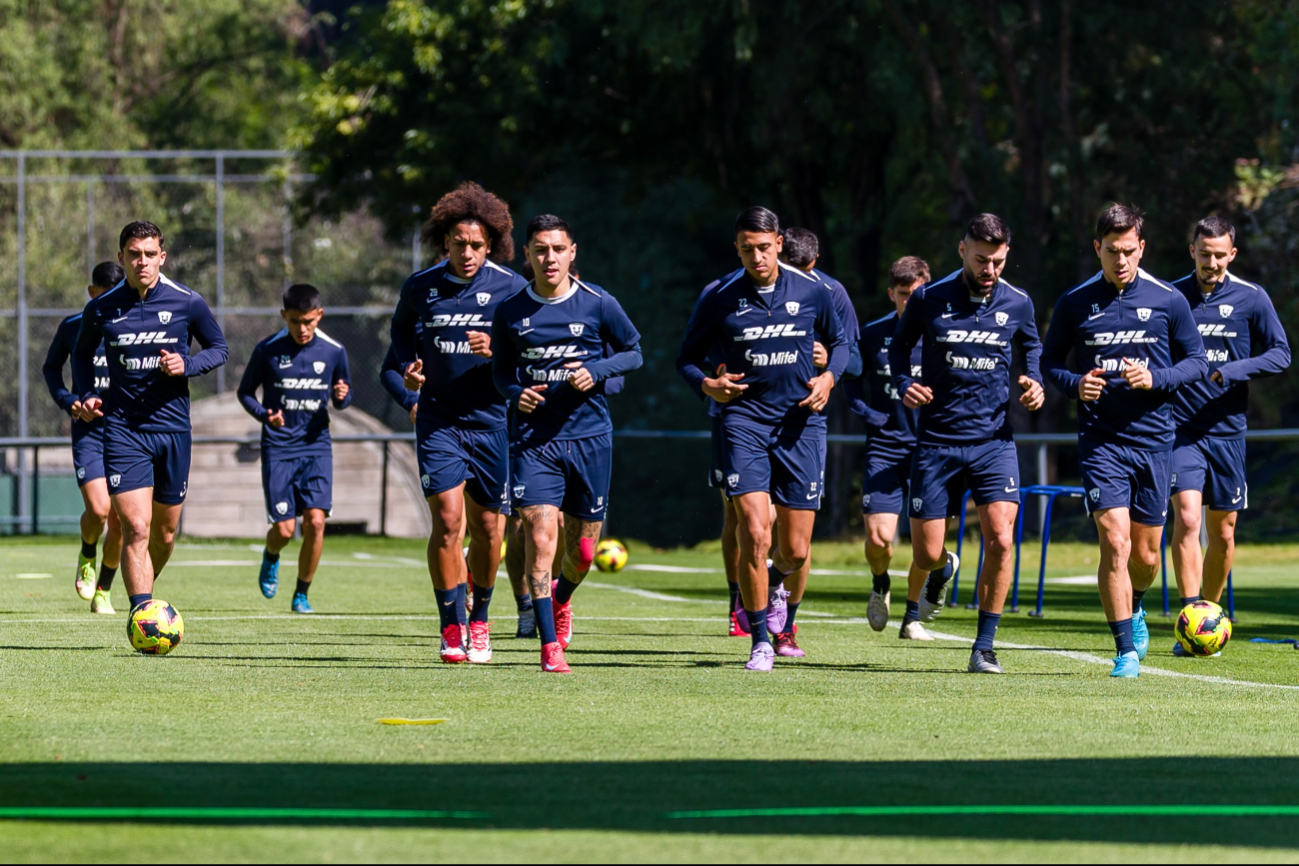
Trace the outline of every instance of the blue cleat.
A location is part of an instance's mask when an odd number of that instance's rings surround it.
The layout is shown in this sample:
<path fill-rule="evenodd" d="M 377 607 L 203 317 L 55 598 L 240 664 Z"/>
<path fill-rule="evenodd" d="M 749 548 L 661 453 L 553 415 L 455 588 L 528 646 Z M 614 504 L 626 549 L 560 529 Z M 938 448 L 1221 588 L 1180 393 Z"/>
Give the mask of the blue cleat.
<path fill-rule="evenodd" d="M 259 586 L 264 597 L 268 599 L 275 597 L 278 589 L 278 582 L 279 558 L 272 562 L 264 552 L 264 555 L 259 575 Z"/>
<path fill-rule="evenodd" d="M 1143 607 L 1138 607 L 1133 616 L 1133 642 L 1138 660 L 1144 660 L 1148 653 L 1150 642 L 1149 628 L 1146 621 L 1147 615 Z"/>
<path fill-rule="evenodd" d="M 1140 660 L 1135 652 L 1125 653 L 1114 660 L 1115 666 L 1109 676 L 1116 678 L 1136 678 L 1140 676 Z"/>
<path fill-rule="evenodd" d="M 305 593 L 295 593 L 292 600 L 291 609 L 293 613 L 300 614 L 311 614 L 315 612 L 311 606 Z"/>

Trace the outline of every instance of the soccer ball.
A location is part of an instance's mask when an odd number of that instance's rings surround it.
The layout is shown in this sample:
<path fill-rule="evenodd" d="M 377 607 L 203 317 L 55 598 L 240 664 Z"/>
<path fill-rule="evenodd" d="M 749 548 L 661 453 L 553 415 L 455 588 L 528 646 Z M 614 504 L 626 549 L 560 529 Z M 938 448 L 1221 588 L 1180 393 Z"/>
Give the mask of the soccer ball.
<path fill-rule="evenodd" d="M 1188 653 L 1199 656 L 1211 656 L 1220 651 L 1226 646 L 1232 636 L 1232 623 L 1222 608 L 1214 602 L 1202 600 L 1188 605 L 1182 610 L 1175 627 L 1176 639 Z"/>
<path fill-rule="evenodd" d="M 599 571 L 605 573 L 616 573 L 621 571 L 626 565 L 628 561 L 628 553 L 624 545 L 615 540 L 604 540 L 597 546 L 594 562 Z"/>
<path fill-rule="evenodd" d="M 181 615 L 167 602 L 154 598 L 132 610 L 127 622 L 127 635 L 132 647 L 141 654 L 166 655 L 182 642 L 184 631 L 184 624 Z"/>

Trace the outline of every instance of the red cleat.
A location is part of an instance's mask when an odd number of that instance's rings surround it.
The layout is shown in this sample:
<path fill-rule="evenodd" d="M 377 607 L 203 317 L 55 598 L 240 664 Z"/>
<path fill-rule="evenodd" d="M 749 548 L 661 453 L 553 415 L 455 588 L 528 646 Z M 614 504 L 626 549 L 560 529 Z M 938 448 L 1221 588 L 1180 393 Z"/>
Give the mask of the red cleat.
<path fill-rule="evenodd" d="M 573 635 L 573 626 L 572 599 L 568 603 L 561 605 L 556 604 L 554 608 L 554 619 L 557 638 L 561 647 L 566 650 L 571 643 Z"/>
<path fill-rule="evenodd" d="M 467 658 L 464 639 L 464 633 L 460 624 L 453 624 L 443 630 L 440 652 L 440 656 L 445 663 L 457 664 L 465 662 Z"/>
<path fill-rule="evenodd" d="M 541 668 L 543 672 L 571 674 L 571 670 L 565 659 L 563 648 L 559 642 L 553 642 L 542 646 Z"/>
<path fill-rule="evenodd" d="M 749 637 L 751 633 L 742 626 L 748 623 L 741 624 L 738 613 L 733 611 L 730 617 L 730 624 L 729 637 Z"/>

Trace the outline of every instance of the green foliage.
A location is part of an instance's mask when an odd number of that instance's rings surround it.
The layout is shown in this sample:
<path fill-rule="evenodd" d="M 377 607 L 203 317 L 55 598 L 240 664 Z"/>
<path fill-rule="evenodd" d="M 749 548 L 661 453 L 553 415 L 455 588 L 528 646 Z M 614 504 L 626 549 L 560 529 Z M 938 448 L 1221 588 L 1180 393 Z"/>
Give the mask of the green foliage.
<path fill-rule="evenodd" d="M 111 149 L 134 147 L 275 147 L 295 115 L 297 89 L 307 83 L 307 70 L 295 54 L 295 44 L 310 23 L 306 13 L 292 0 L 206 0 L 201 4 L 170 0 L 43 0 L 3 0 L 0 4 L 0 140 L 10 147 L 51 147 Z"/>

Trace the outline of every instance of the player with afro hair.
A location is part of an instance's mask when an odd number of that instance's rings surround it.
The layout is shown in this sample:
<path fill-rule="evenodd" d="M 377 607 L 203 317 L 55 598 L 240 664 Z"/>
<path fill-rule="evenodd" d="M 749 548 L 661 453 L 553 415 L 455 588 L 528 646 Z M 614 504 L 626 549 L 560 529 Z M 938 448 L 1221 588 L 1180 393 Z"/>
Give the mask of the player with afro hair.
<path fill-rule="evenodd" d="M 489 663 L 492 655 L 487 617 L 501 555 L 508 499 L 509 445 L 506 401 L 492 381 L 492 324 L 498 305 L 525 288 L 527 281 L 501 263 L 514 258 L 511 217 L 507 204 L 475 183 L 466 181 L 437 201 L 423 230 L 423 241 L 446 256 L 435 265 L 409 277 L 401 291 L 391 327 L 393 353 L 407 389 L 420 392 L 415 415 L 420 478 L 432 519 L 428 561 L 441 620 L 441 657 L 447 663 Z M 467 607 L 467 576 L 474 581 L 472 617 Z M 461 547 L 466 532 L 470 540 L 468 569 Z"/>
<path fill-rule="evenodd" d="M 455 228 L 462 224 L 478 224 L 486 236 L 490 259 L 502 264 L 511 261 L 515 255 L 512 233 L 513 223 L 508 206 L 504 201 L 473 181 L 464 181 L 454 190 L 446 194 L 432 207 L 429 219 L 424 225 L 421 236 L 424 243 L 447 254 L 451 252 L 450 236 Z"/>

